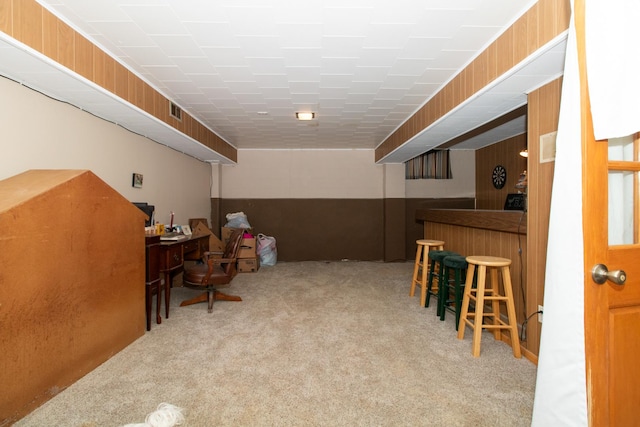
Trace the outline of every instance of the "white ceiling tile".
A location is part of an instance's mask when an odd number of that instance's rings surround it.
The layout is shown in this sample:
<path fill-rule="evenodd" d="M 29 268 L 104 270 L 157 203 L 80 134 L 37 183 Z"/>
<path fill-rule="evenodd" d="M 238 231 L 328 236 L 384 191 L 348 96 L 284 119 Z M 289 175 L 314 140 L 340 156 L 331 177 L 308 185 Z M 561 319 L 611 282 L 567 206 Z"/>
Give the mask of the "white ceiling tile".
<path fill-rule="evenodd" d="M 536 0 L 399 0 L 392 2 L 377 0 L 330 0 L 302 5 L 286 0 L 102 0 L 96 3 L 83 0 L 38 0 L 73 27 L 91 39 L 164 94 L 174 97 L 184 109 L 237 148 L 375 148 L 416 111 L 481 49 L 526 10 Z M 179 149 L 204 160 L 229 162 L 218 154 L 130 107 L 62 68 L 11 46 L 0 48 L 0 72 L 61 99 L 69 98 L 80 107 L 122 121 L 138 133 L 151 135 L 159 141 L 171 141 Z M 515 78 L 509 78 L 484 91 L 386 157 L 383 162 L 400 162 L 454 136 L 526 102 L 526 91 L 561 74 L 565 48 L 556 44 L 530 64 L 514 67 Z M 309 124 L 296 122 L 293 113 L 304 108 L 319 112 L 316 120 Z M 257 116 L 264 109 L 268 116 Z"/>
<path fill-rule="evenodd" d="M 168 57 L 195 57 L 204 56 L 203 50 L 199 47 L 190 35 L 154 35 L 150 37 L 161 49 Z"/>
<path fill-rule="evenodd" d="M 129 21 L 97 21 L 90 23 L 99 33 L 100 39 L 105 39 L 104 34 L 112 34 L 116 36 L 107 37 L 109 44 L 122 47 L 124 46 L 145 47 L 154 47 L 157 45 L 147 33 L 146 33 L 133 21 L 127 20 Z"/>
<path fill-rule="evenodd" d="M 121 4 L 120 7 L 144 32 L 150 35 L 173 35 L 188 34 L 186 29 L 170 7 L 166 5 L 143 5 Z"/>
<path fill-rule="evenodd" d="M 122 48 L 123 53 L 126 55 L 126 62 L 130 64 L 135 68 L 141 68 L 148 65 L 164 65 L 166 66 L 175 65 L 175 61 L 170 58 L 158 47 L 154 46 L 140 47 L 127 46 Z"/>
<path fill-rule="evenodd" d="M 214 48 L 206 47 L 201 48 L 213 66 L 218 67 L 229 67 L 248 66 L 248 60 L 240 48 L 234 47 L 222 48 L 218 47 Z"/>

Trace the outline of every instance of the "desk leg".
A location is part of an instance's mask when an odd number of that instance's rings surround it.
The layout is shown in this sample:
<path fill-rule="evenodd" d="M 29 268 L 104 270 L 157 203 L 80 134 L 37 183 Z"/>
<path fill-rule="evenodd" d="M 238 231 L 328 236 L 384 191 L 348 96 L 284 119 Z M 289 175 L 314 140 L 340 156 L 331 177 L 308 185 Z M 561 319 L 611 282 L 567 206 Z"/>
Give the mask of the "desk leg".
<path fill-rule="evenodd" d="M 165 274 L 165 316 L 168 320 L 169 316 L 170 297 L 171 287 L 171 271 L 166 271 Z"/>
<path fill-rule="evenodd" d="M 155 284 L 157 291 L 157 295 L 156 320 L 157 324 L 161 324 L 161 318 L 160 314 L 161 300 L 162 289 L 160 280 L 158 280 L 156 286 Z"/>
<path fill-rule="evenodd" d="M 146 322 L 146 330 L 150 332 L 151 326 L 150 316 L 151 314 L 151 296 L 152 298 L 151 286 L 148 282 L 145 285 L 145 300 Z"/>

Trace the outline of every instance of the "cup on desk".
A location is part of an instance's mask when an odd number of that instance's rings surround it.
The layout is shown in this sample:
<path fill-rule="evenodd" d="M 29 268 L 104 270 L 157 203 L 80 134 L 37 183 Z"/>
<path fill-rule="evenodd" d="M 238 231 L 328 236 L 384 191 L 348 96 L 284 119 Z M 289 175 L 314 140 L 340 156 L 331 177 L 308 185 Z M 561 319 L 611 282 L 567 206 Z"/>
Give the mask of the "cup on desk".
<path fill-rule="evenodd" d="M 163 224 L 157 224 L 155 225 L 156 229 L 156 234 L 161 235 L 163 235 L 165 232 L 165 225 Z"/>

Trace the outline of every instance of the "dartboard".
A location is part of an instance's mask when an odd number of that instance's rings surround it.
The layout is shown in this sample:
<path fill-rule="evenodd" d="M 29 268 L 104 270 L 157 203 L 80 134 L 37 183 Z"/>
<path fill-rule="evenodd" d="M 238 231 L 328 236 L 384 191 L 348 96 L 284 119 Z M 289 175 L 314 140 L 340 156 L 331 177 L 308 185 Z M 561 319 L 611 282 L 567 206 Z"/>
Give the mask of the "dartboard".
<path fill-rule="evenodd" d="M 492 173 L 492 179 L 493 185 L 496 189 L 500 189 L 504 187 L 506 180 L 506 169 L 501 165 L 497 165 L 494 169 Z"/>

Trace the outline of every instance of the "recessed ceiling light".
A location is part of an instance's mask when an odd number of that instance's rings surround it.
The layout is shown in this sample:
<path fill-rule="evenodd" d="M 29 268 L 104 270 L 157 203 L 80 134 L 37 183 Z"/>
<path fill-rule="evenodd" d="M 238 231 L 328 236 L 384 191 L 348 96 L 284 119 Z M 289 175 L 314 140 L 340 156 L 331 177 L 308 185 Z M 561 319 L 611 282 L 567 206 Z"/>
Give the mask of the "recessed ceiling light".
<path fill-rule="evenodd" d="M 266 111 L 258 111 L 257 114 L 260 115 L 267 115 L 270 114 Z"/>
<path fill-rule="evenodd" d="M 311 120 L 315 118 L 315 113 L 311 112 L 296 112 L 296 118 L 299 120 Z"/>

